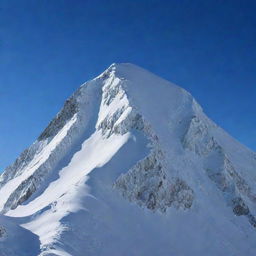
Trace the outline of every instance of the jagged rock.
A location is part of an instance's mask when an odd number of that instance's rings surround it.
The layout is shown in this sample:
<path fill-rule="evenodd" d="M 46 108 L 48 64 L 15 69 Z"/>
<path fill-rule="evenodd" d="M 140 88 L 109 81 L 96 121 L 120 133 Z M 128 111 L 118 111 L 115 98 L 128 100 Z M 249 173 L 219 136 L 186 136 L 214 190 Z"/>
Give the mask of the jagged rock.
<path fill-rule="evenodd" d="M 193 116 L 190 121 L 186 132 L 182 139 L 182 143 L 184 148 L 194 152 L 199 155 L 206 155 L 211 151 L 218 148 L 219 147 L 217 143 L 214 138 L 210 135 L 209 131 L 209 127 L 199 118 L 197 116 Z"/>
<path fill-rule="evenodd" d="M 2 226 L 0 226 L 0 238 L 2 238 L 6 236 L 7 235 L 6 232 L 5 228 Z"/>
<path fill-rule="evenodd" d="M 248 218 L 251 225 L 255 228 L 256 228 L 256 217 L 251 214 L 248 214 Z"/>
<path fill-rule="evenodd" d="M 45 145 L 45 143 L 43 142 L 36 141 L 36 142 L 32 144 L 29 148 L 25 149 L 21 154 L 15 161 L 14 163 L 6 168 L 0 177 L 0 188 L 6 183 L 10 180 L 20 175 L 24 169 L 32 160 L 36 154 L 38 154 Z"/>
<path fill-rule="evenodd" d="M 204 167 L 208 176 L 224 194 L 224 196 L 229 206 L 229 200 L 231 200 L 231 204 L 233 211 L 237 216 L 246 215 L 248 216 L 248 221 L 254 226 L 254 218 L 249 216 L 252 216 L 249 208 L 246 204 L 242 199 L 240 194 L 248 197 L 251 201 L 256 202 L 256 196 L 252 193 L 251 189 L 246 182 L 238 173 L 233 166 L 231 162 L 228 158 L 223 149 L 218 143 L 215 138 L 211 136 L 209 130 L 209 126 L 199 118 L 197 116 L 193 116 L 189 124 L 186 132 L 182 140 L 182 144 L 185 149 L 188 149 L 193 152 L 200 156 L 205 156 L 205 162 Z"/>
<path fill-rule="evenodd" d="M 167 178 L 166 172 L 161 161 L 163 154 L 160 150 L 152 153 L 147 157 L 139 162 L 126 173 L 120 176 L 113 186 L 120 191 L 122 195 L 130 201 L 134 202 L 143 207 L 146 207 L 151 210 L 158 210 L 165 212 L 168 207 L 173 206 L 184 209 L 192 207 L 194 196 L 193 191 L 185 182 L 178 178 L 174 179 Z"/>
<path fill-rule="evenodd" d="M 244 215 L 248 215 L 249 213 L 249 208 L 245 205 L 244 201 L 240 198 L 235 198 L 232 200 L 233 206 L 233 212 L 238 216 Z"/>
<path fill-rule="evenodd" d="M 36 190 L 36 185 L 34 184 L 38 184 L 41 182 L 39 181 L 38 181 L 36 176 L 30 176 L 28 179 L 21 183 L 14 193 L 12 193 L 8 199 L 5 204 L 2 212 L 4 213 L 11 209 L 14 209 L 19 205 L 26 201 Z"/>
<path fill-rule="evenodd" d="M 47 139 L 54 136 L 58 133 L 58 131 L 62 129 L 68 120 L 70 120 L 78 110 L 78 104 L 75 97 L 73 96 L 66 101 L 63 108 L 57 115 L 50 123 L 47 127 L 38 138 L 39 141 Z"/>

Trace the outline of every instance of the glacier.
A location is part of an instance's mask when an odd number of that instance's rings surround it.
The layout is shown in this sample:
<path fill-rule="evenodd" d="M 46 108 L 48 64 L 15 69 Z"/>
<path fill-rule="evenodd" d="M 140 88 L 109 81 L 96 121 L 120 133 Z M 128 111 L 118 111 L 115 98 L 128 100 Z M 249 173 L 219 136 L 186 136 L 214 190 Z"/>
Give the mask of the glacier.
<path fill-rule="evenodd" d="M 256 154 L 238 142 L 207 117 L 192 95 L 183 89 L 133 64 L 123 63 L 112 65 L 97 77 L 83 84 L 65 103 L 61 110 L 33 144 L 22 153 L 13 164 L 6 168 L 0 178 L 0 256 L 94 256 L 125 255 L 169 256 L 214 255 L 254 256 L 256 252 Z"/>

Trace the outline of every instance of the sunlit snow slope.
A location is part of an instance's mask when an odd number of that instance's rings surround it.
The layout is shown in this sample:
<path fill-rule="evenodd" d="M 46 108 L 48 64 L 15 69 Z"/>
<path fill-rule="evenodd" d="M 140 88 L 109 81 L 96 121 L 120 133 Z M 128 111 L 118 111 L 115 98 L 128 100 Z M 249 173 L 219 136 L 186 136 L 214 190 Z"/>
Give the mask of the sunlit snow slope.
<path fill-rule="evenodd" d="M 66 102 L 63 108 L 30 148 L 24 151 L 14 164 L 7 168 L 0 178 L 0 211 L 6 216 L 0 216 L 0 255 L 15 256 L 45 255 L 60 256 L 136 256 L 196 256 L 200 255 L 219 256 L 252 256 L 256 255 L 256 155 L 233 139 L 220 128 L 207 118 L 198 104 L 188 92 L 132 64 L 113 64 L 98 77 L 82 85 Z M 25 241 L 14 238 L 14 234 L 24 236 Z M 16 244 L 13 248 L 10 243 Z"/>

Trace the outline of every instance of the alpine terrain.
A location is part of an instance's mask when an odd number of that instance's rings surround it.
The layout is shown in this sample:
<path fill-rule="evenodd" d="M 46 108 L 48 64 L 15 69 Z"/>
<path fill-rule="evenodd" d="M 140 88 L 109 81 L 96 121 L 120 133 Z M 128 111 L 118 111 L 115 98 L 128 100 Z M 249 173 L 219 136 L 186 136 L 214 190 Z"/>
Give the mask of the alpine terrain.
<path fill-rule="evenodd" d="M 107 70 L 94 79 L 82 85 L 65 103 L 63 108 L 33 144 L 21 154 L 13 164 L 5 169 L 0 178 L 0 256 L 173 256 L 256 256 L 256 154 L 235 140 L 206 116 L 200 106 L 187 91 L 141 68 L 131 64 L 112 64 Z"/>

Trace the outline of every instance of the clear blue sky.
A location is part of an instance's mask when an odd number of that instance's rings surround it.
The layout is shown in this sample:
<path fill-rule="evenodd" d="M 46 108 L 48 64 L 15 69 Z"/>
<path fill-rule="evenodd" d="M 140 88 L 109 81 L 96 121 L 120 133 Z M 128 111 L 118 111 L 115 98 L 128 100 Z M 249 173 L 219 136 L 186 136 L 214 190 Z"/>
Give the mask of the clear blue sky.
<path fill-rule="evenodd" d="M 212 119 L 240 141 L 256 151 L 256 1 L 216 0 L 83 0 L 22 0 L 0 0 L 0 113 L 1 117 L 0 128 L 0 170 L 14 160 L 23 149 L 30 145 L 59 110 L 67 97 L 83 82 L 99 74 L 113 62 L 131 62 L 141 66 L 181 86 L 191 92 Z"/>

